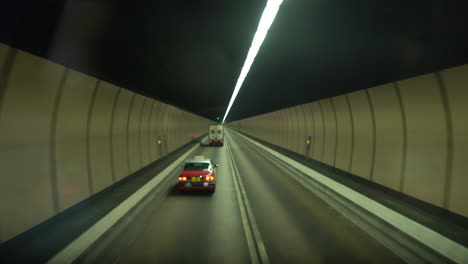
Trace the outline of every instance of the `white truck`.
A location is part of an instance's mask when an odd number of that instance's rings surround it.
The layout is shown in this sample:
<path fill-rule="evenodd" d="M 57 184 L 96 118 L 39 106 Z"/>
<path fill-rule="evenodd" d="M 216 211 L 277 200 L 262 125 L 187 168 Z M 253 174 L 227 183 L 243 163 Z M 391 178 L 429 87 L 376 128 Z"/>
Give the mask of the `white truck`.
<path fill-rule="evenodd" d="M 223 146 L 224 140 L 224 126 L 219 124 L 210 124 L 209 127 L 208 135 L 208 139 L 209 145 L 214 146 L 212 145 Z"/>

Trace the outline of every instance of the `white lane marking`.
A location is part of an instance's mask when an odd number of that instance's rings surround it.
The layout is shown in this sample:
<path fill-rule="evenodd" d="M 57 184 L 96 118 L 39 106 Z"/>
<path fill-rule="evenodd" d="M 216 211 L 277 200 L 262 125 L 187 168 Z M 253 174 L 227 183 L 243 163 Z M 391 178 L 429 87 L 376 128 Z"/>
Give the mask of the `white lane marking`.
<path fill-rule="evenodd" d="M 458 263 L 468 263 L 468 248 L 404 216 L 381 204 L 339 183 L 334 181 L 323 175 L 263 145 L 241 134 L 236 131 L 232 130 L 245 139 L 274 156 L 282 160 L 286 163 L 319 182 L 373 214 L 425 245 L 451 260 Z"/>
<path fill-rule="evenodd" d="M 241 192 L 240 192 L 238 183 L 236 178 L 234 175 L 233 162 L 230 156 L 228 159 L 232 169 L 232 175 L 236 192 L 239 208 L 241 213 L 241 217 L 243 225 L 244 232 L 246 236 L 247 244 L 249 249 L 251 260 L 252 263 L 255 264 L 259 263 L 259 258 L 257 252 L 255 248 L 255 244 L 253 240 L 253 235 L 250 229 L 250 227 L 248 223 L 248 219 L 246 215 L 246 210 L 244 206 L 243 205 L 242 207 L 243 203 L 241 196 Z M 226 148 L 227 144 L 225 144 Z M 229 156 L 229 151 L 228 154 Z"/>
<path fill-rule="evenodd" d="M 241 211 L 241 215 L 244 227 L 244 230 L 246 234 L 250 253 L 251 253 L 251 257 L 252 263 L 259 263 L 258 260 L 260 260 L 262 264 L 266 264 L 270 263 L 269 260 L 264 243 L 262 239 L 255 219 L 253 213 L 252 208 L 249 201 L 238 169 L 235 163 L 234 156 L 229 145 L 226 143 L 227 147 L 228 155 L 232 170 L 232 174 L 236 191 L 237 192 L 238 202 Z M 257 248 L 260 255 L 260 259 L 258 257 L 257 251 L 255 250 L 255 246 L 253 243 L 254 239 Z M 252 235 L 249 231 L 253 232 L 253 240 Z M 248 222 L 250 222 L 250 226 L 249 226 Z"/>
<path fill-rule="evenodd" d="M 89 246 L 96 241 L 119 220 L 161 182 L 169 175 L 199 147 L 199 143 L 188 151 L 151 180 L 112 210 L 90 228 L 69 244 L 47 262 L 51 264 L 56 264 L 71 263 L 77 259 Z"/>
<path fill-rule="evenodd" d="M 271 162 L 278 163 L 280 168 L 290 174 L 293 178 L 318 197 L 324 201 L 330 206 L 340 213 L 339 217 L 344 217 L 366 232 L 377 241 L 385 247 L 392 251 L 407 263 L 424 263 L 421 259 L 417 252 L 396 241 L 388 239 L 388 236 L 386 232 L 381 230 L 375 226 L 375 222 L 368 218 L 368 210 L 354 210 L 355 206 L 359 206 L 350 202 L 346 197 L 338 196 L 333 191 L 327 188 L 323 188 L 323 186 L 306 175 L 293 170 L 289 165 L 285 164 L 280 160 L 274 157 L 260 149 L 254 147 L 254 150 L 268 158 Z M 423 257 L 426 259 L 431 259 L 426 256 Z M 349 207 L 350 204 L 353 207 Z"/>

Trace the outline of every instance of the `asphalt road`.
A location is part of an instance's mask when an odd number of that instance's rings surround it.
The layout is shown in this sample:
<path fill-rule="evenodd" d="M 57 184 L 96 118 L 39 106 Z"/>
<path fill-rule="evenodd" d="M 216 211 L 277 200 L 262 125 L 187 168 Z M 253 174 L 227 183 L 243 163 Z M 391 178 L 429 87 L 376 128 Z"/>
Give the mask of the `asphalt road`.
<path fill-rule="evenodd" d="M 224 147 L 201 147 L 196 153 L 211 158 L 220 165 L 217 170 L 217 190 L 212 196 L 202 193 L 187 194 L 171 191 L 174 181 L 170 180 L 167 184 L 169 191 L 160 193 L 151 197 L 130 215 L 121 229 L 115 229 L 107 239 L 107 245 L 95 245 L 102 250 L 91 250 L 80 262 L 151 263 L 248 263 L 252 262 L 289 263 L 401 263 L 400 259 L 300 184 L 290 177 L 288 172 L 282 169 L 236 134 L 230 132 Z"/>

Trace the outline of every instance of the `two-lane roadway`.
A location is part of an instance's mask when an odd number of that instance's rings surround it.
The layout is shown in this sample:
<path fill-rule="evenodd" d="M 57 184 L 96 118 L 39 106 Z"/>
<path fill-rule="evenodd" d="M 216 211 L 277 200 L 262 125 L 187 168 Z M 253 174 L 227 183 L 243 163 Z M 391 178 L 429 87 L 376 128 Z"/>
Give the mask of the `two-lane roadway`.
<path fill-rule="evenodd" d="M 98 255 L 90 254 L 80 262 L 105 260 L 117 263 L 300 263 L 401 263 L 401 259 L 351 222 L 291 177 L 289 172 L 259 151 L 247 141 L 228 128 L 225 147 L 200 147 L 195 155 L 202 155 L 211 158 L 220 165 L 217 169 L 217 190 L 212 196 L 204 194 L 188 194 L 170 191 L 157 200 L 150 199 L 127 220 L 127 228 L 117 234 L 113 234 L 111 245 L 106 245 Z M 177 178 L 177 171 L 172 177 Z"/>

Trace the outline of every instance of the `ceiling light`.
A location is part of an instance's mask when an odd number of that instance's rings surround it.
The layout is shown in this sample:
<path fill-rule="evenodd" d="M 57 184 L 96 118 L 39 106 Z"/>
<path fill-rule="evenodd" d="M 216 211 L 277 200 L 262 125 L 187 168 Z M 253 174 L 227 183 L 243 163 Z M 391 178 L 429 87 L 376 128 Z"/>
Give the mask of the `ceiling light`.
<path fill-rule="evenodd" d="M 284 0 L 268 0 L 267 4 L 261 18 L 256 32 L 250 48 L 239 77 L 236 84 L 235 88 L 226 111 L 222 122 L 224 122 L 233 104 L 242 85 L 259 50 L 263 42 L 270 27 L 273 22 L 281 4 Z"/>

